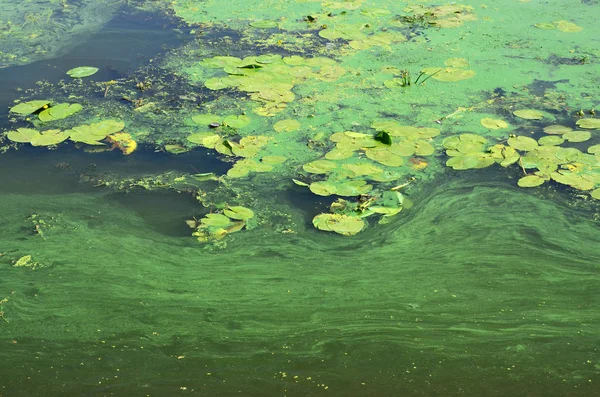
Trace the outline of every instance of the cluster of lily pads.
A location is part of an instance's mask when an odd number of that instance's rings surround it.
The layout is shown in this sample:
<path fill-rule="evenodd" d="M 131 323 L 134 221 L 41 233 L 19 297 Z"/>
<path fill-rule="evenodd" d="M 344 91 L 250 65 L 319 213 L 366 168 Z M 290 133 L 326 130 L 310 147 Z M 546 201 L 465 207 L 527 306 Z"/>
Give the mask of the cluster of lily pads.
<path fill-rule="evenodd" d="M 369 197 L 357 203 L 353 203 L 343 199 L 339 199 L 330 205 L 330 213 L 322 213 L 315 216 L 312 221 L 315 228 L 323 231 L 334 232 L 346 236 L 351 236 L 360 232 L 365 229 L 367 225 L 366 218 L 376 214 L 381 216 L 378 223 L 383 224 L 387 223 L 391 217 L 395 216 L 405 208 L 408 208 L 413 204 L 396 190 L 388 190 L 382 194 L 380 198 L 374 197 Z M 379 200 L 379 204 L 375 203 Z"/>
<path fill-rule="evenodd" d="M 511 136 L 505 144 L 499 143 L 489 146 L 487 138 L 474 134 L 464 134 L 447 137 L 442 143 L 449 158 L 445 164 L 457 170 L 484 168 L 497 163 L 504 167 L 518 163 L 525 175 L 517 181 L 520 187 L 537 187 L 550 180 L 584 191 L 590 191 L 592 198 L 600 199 L 600 144 L 589 146 L 586 154 L 577 148 L 558 146 L 566 142 L 573 143 L 585 142 L 593 136 L 589 131 L 573 129 L 569 127 L 557 124 L 546 126 L 543 130 L 547 135 L 536 140 L 527 136 Z M 586 129 L 600 129 L 600 119 L 589 118 L 577 120 L 577 126 Z M 516 116 L 531 119 L 538 119 L 542 117 L 541 112 L 526 109 L 514 112 Z M 481 124 L 504 127 L 506 123 L 501 120 L 484 119 Z M 526 170 L 534 170 L 531 174 Z"/>
<path fill-rule="evenodd" d="M 125 154 L 130 154 L 136 149 L 137 145 L 129 133 L 120 132 L 125 127 L 123 122 L 112 120 L 105 120 L 100 122 L 87 125 L 80 125 L 67 130 L 52 129 L 41 131 L 29 128 L 19 128 L 7 133 L 8 139 L 14 142 L 21 143 L 29 143 L 33 146 L 49 146 L 58 144 L 68 139 L 73 142 L 89 145 L 97 145 L 106 146 L 101 140 L 105 140 L 112 145 L 112 148 L 117 148 Z"/>
<path fill-rule="evenodd" d="M 193 236 L 197 237 L 198 241 L 205 243 L 221 240 L 229 234 L 239 231 L 248 226 L 248 222 L 254 217 L 254 213 L 251 209 L 241 206 L 229 206 L 220 213 L 210 213 L 199 220 L 194 219 L 187 221 L 188 225 L 194 230 Z"/>
<path fill-rule="evenodd" d="M 246 126 L 250 123 L 250 118 L 245 115 L 232 115 L 225 117 L 209 114 L 199 114 L 190 118 L 197 124 L 210 127 L 211 130 L 195 133 L 187 137 L 187 141 L 197 144 L 206 148 L 213 149 L 219 153 L 226 156 L 243 158 L 234 163 L 233 167 L 227 171 L 227 175 L 232 178 L 239 178 L 247 176 L 251 172 L 267 172 L 272 170 L 273 166 L 285 162 L 286 158 L 283 156 L 267 156 L 257 157 L 262 148 L 268 143 L 271 138 L 264 135 L 248 135 L 236 141 L 227 134 L 221 131 L 221 126 L 231 128 L 235 131 Z M 286 128 L 281 123 L 279 128 Z"/>
<path fill-rule="evenodd" d="M 232 88 L 249 93 L 251 99 L 262 104 L 253 111 L 261 116 L 273 116 L 285 109 L 288 103 L 296 99 L 292 89 L 295 85 L 309 79 L 333 82 L 346 73 L 345 69 L 337 65 L 335 60 L 323 57 L 305 58 L 298 56 L 283 57 L 276 54 L 266 54 L 259 56 L 252 56 L 242 59 L 229 56 L 220 56 L 204 59 L 199 65 L 205 68 L 212 69 L 220 69 L 226 74 L 209 78 L 204 81 L 204 85 L 211 90 L 219 90 L 227 88 Z"/>
<path fill-rule="evenodd" d="M 48 100 L 32 100 L 15 105 L 10 110 L 10 112 L 22 116 L 27 116 L 39 111 L 38 116 L 42 122 L 47 122 L 66 118 L 82 110 L 82 105 L 77 103 L 69 104 L 71 103 L 64 103 L 52 104 L 52 101 Z"/>

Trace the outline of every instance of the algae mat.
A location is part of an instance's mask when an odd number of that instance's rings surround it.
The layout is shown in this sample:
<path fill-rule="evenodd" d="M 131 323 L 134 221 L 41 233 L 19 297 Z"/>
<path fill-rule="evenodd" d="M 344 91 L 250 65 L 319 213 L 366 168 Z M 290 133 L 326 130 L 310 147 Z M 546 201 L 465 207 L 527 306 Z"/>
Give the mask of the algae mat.
<path fill-rule="evenodd" d="M 275 237 L 270 231 L 258 228 L 241 235 L 227 251 L 202 252 L 187 238 L 171 238 L 148 227 L 139 215 L 118 205 L 106 194 L 24 195 L 17 192 L 2 195 L 1 242 L 13 249 L 4 253 L 1 272 L 3 303 L 1 386 L 5 395 L 170 395 L 184 391 L 197 395 L 233 395 L 240 392 L 249 396 L 294 395 L 461 395 L 527 395 L 534 396 L 593 395 L 599 377 L 597 291 L 600 279 L 597 267 L 600 255 L 596 247 L 598 224 L 584 213 L 534 197 L 509 185 L 487 184 L 470 178 L 445 182 L 426 192 L 424 201 L 400 223 L 388 226 L 378 235 L 363 234 L 350 246 L 341 239 L 311 229 L 299 236 Z M 35 236 L 23 239 L 23 228 L 31 227 L 31 207 L 49 224 L 44 241 Z M 7 259 L 26 254 L 44 268 L 32 270 L 7 266 Z M 50 220 L 43 214 L 62 214 Z"/>
<path fill-rule="evenodd" d="M 1 115 L 0 193 L 0 395 L 111 395 L 384 396 L 520 395 L 537 396 L 594 396 L 600 376 L 598 299 L 600 250 L 597 246 L 600 190 L 598 47 L 595 29 L 600 12 L 598 2 L 570 0 L 551 5 L 534 0 L 454 3 L 373 1 L 233 1 L 128 1 L 129 7 L 169 16 L 189 39 L 127 75 L 106 81 L 107 67 L 90 64 L 73 65 L 61 81 L 40 81 L 36 90 L 28 90 Z M 70 27 L 53 20 L 89 3 L 65 1 L 38 2 L 64 11 L 31 15 L 18 26 L 11 21 L 0 34 L 27 33 L 26 40 L 39 40 L 33 22 L 52 24 L 47 41 Z M 30 83 L 45 76 L 19 76 Z"/>

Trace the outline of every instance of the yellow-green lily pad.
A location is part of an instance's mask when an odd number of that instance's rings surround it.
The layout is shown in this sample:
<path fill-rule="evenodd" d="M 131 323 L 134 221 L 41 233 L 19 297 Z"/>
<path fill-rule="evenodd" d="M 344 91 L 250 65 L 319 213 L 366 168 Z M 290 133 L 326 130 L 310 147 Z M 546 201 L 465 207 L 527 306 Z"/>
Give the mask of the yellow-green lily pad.
<path fill-rule="evenodd" d="M 523 177 L 518 180 L 518 186 L 523 187 L 534 187 L 542 185 L 546 180 L 544 178 L 537 175 L 528 175 Z"/>
<path fill-rule="evenodd" d="M 245 221 L 254 217 L 254 213 L 251 209 L 241 206 L 231 206 L 224 210 L 224 214 L 231 219 L 237 220 L 241 220 Z"/>
<path fill-rule="evenodd" d="M 561 135 L 566 133 L 572 131 L 572 128 L 566 126 L 560 125 L 550 125 L 545 127 L 544 127 L 543 131 L 547 134 L 556 135 Z"/>
<path fill-rule="evenodd" d="M 328 173 L 337 168 L 337 164 L 334 162 L 326 160 L 317 160 L 303 165 L 304 171 L 315 174 L 324 174 Z"/>
<path fill-rule="evenodd" d="M 40 134 L 37 130 L 26 128 L 19 128 L 14 131 L 9 131 L 7 135 L 8 139 L 14 142 L 27 143 L 31 142 L 31 139 Z"/>
<path fill-rule="evenodd" d="M 284 119 L 286 120 L 281 120 L 275 123 L 273 127 L 276 132 L 292 132 L 297 130 L 300 128 L 300 124 L 297 120 L 291 119 Z"/>
<path fill-rule="evenodd" d="M 590 139 L 592 134 L 588 131 L 571 131 L 562 135 L 564 139 L 570 142 L 584 142 Z"/>
<path fill-rule="evenodd" d="M 576 125 L 580 127 L 580 128 L 589 129 L 600 129 L 600 119 L 597 119 L 588 118 L 584 119 L 581 119 L 576 122 Z"/>
<path fill-rule="evenodd" d="M 508 139 L 508 144 L 512 147 L 518 150 L 525 151 L 529 151 L 534 150 L 539 146 L 536 140 L 532 138 L 523 136 L 516 136 Z"/>
<path fill-rule="evenodd" d="M 96 73 L 99 69 L 95 67 L 87 66 L 83 66 L 81 67 L 77 67 L 70 70 L 66 72 L 70 77 L 75 78 L 82 78 L 90 76 Z"/>
<path fill-rule="evenodd" d="M 545 136 L 539 139 L 538 141 L 539 145 L 546 146 L 554 146 L 561 145 L 564 141 L 565 140 L 562 136 L 556 135 L 548 135 L 550 136 Z"/>
<path fill-rule="evenodd" d="M 69 134 L 68 131 L 63 131 L 56 129 L 51 130 L 43 131 L 31 139 L 31 144 L 34 146 L 48 146 L 57 144 L 69 138 Z"/>
<path fill-rule="evenodd" d="M 482 118 L 480 122 L 486 128 L 494 130 L 503 129 L 508 127 L 508 123 L 504 121 L 499 119 L 487 118 Z"/>
<path fill-rule="evenodd" d="M 344 215 L 340 214 L 319 214 L 313 218 L 313 224 L 317 229 L 325 231 L 332 231 L 347 236 L 351 236 L 360 232 L 366 225 L 363 219 L 357 216 Z"/>
<path fill-rule="evenodd" d="M 231 116 L 228 116 L 223 120 L 224 124 L 225 124 L 233 128 L 238 128 L 236 129 L 242 128 L 248 125 L 251 121 L 250 117 L 243 115 L 237 116 L 233 115 L 229 115 Z"/>
<path fill-rule="evenodd" d="M 46 109 L 39 113 L 39 119 L 43 122 L 47 122 L 51 121 L 65 118 L 70 116 L 82 110 L 82 105 L 77 103 L 72 104 L 66 103 L 60 103 Z"/>
<path fill-rule="evenodd" d="M 590 146 L 587 150 L 588 153 L 592 154 L 596 154 L 600 153 L 600 144 L 595 144 L 597 145 Z"/>
<path fill-rule="evenodd" d="M 8 111 L 21 115 L 28 115 L 37 111 L 43 108 L 52 102 L 48 100 L 31 100 L 33 101 L 24 102 L 14 106 Z"/>
<path fill-rule="evenodd" d="M 544 118 L 544 114 L 541 112 L 537 110 L 533 109 L 520 109 L 522 110 L 517 110 L 513 112 L 514 115 L 520 118 L 531 120 L 539 120 Z"/>
<path fill-rule="evenodd" d="M 203 218 L 201 220 L 201 224 L 206 226 L 219 227 L 223 227 L 228 226 L 231 222 L 230 218 L 222 214 L 210 213 L 212 214 L 208 214 Z"/>

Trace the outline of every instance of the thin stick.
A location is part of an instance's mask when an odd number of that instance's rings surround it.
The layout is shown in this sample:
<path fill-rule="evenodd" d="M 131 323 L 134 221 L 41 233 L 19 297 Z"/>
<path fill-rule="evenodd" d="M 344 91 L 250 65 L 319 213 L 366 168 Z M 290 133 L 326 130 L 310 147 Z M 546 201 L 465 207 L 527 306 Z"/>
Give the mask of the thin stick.
<path fill-rule="evenodd" d="M 439 70 L 434 73 L 430 75 L 421 82 L 421 85 L 423 85 L 427 80 L 443 70 L 441 67 Z"/>
<path fill-rule="evenodd" d="M 519 164 L 521 168 L 524 173 L 524 175 L 528 175 L 524 167 L 522 160 L 522 156 L 520 156 L 519 159 Z"/>

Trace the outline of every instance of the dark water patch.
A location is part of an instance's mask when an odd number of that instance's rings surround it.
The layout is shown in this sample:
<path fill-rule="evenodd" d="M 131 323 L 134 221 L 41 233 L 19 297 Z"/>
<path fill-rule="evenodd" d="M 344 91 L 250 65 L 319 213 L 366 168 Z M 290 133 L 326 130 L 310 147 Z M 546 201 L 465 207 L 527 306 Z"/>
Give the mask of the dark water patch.
<path fill-rule="evenodd" d="M 173 155 L 162 152 L 156 152 L 150 148 L 143 148 L 126 157 L 118 151 L 99 153 L 86 153 L 68 144 L 62 144 L 58 150 L 49 150 L 45 148 L 35 148 L 28 145 L 21 145 L 18 151 L 11 151 L 0 155 L 0 182 L 3 192 L 18 193 L 36 193 L 49 194 L 88 191 L 93 188 L 93 184 L 81 184 L 81 180 L 96 181 L 99 186 L 102 179 L 114 181 L 163 174 L 167 172 L 186 174 L 213 172 L 218 175 L 224 174 L 230 166 L 214 158 L 208 150 L 200 149 L 178 155 Z"/>
<path fill-rule="evenodd" d="M 534 79 L 531 84 L 526 86 L 529 92 L 534 95 L 539 96 L 544 96 L 548 90 L 555 90 L 557 89 L 556 85 L 562 83 L 567 83 L 570 81 L 566 79 L 557 80 L 553 81 L 546 81 L 542 80 Z"/>
<path fill-rule="evenodd" d="M 116 193 L 106 198 L 115 202 L 129 210 L 135 212 L 145 221 L 146 225 L 140 225 L 140 227 L 150 226 L 160 233 L 172 237 L 184 237 L 190 239 L 191 231 L 184 221 L 194 218 L 198 219 L 202 217 L 203 210 L 199 202 L 190 195 L 180 194 L 173 192 L 152 192 L 139 189 L 139 190 L 126 193 Z"/>
<path fill-rule="evenodd" d="M 158 14 L 122 12 L 88 40 L 84 43 L 72 49 L 66 54 L 54 59 L 42 61 L 27 65 L 0 69 L 0 108 L 7 106 L 14 100 L 19 98 L 21 89 L 34 87 L 36 81 L 43 80 L 55 83 L 62 79 L 71 79 L 65 74 L 68 69 L 80 66 L 94 66 L 100 69 L 94 76 L 86 78 L 86 82 L 99 81 L 106 81 L 127 76 L 139 67 L 148 63 L 153 58 L 171 48 L 180 45 L 191 37 L 175 30 L 178 26 L 174 21 Z"/>

